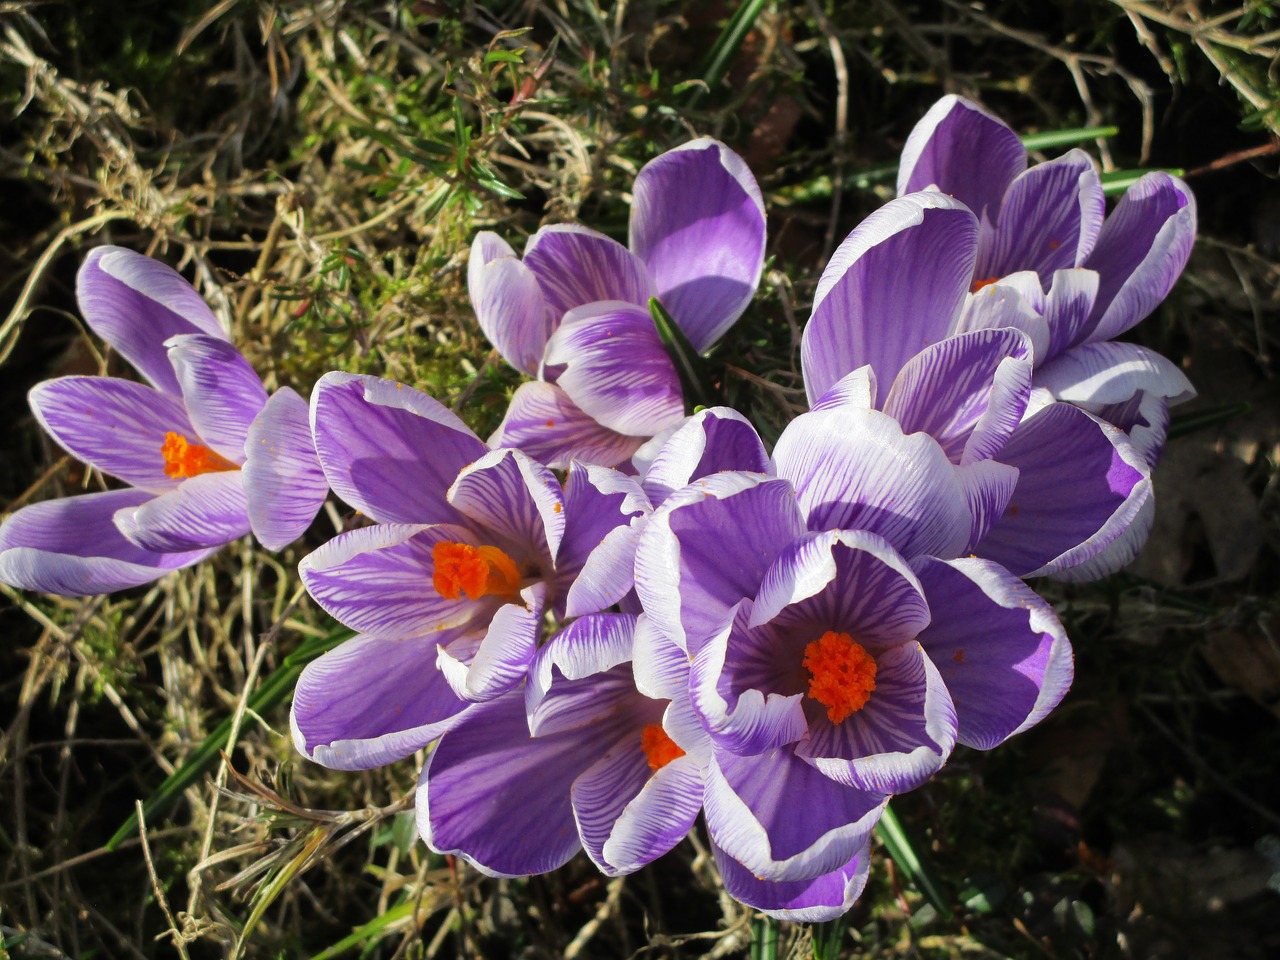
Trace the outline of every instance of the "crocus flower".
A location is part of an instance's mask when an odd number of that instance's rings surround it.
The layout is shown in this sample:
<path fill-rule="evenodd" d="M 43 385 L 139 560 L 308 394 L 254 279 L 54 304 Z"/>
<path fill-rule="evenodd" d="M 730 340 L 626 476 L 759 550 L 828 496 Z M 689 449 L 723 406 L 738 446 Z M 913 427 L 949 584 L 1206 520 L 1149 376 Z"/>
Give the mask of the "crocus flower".
<path fill-rule="evenodd" d="M 764 264 L 765 216 L 761 192 L 743 160 L 723 143 L 700 138 L 657 157 L 638 173 L 633 189 L 629 248 L 587 227 L 567 224 L 544 227 L 528 239 L 522 259 L 498 235 L 484 231 L 474 240 L 468 271 L 469 291 L 481 327 L 509 364 L 537 380 L 521 385 L 490 445 L 517 447 L 552 467 L 566 467 L 572 458 L 608 466 L 622 464 L 649 438 L 677 424 L 686 412 L 680 380 L 655 330 L 649 310 L 650 298 L 658 298 L 697 351 L 705 351 L 739 318 L 754 294 Z"/>
<path fill-rule="evenodd" d="M 801 347 L 806 390 L 814 409 L 845 406 L 889 412 L 908 433 L 920 431 L 932 436 L 959 470 L 1016 469 L 1003 474 L 1013 487 L 992 486 L 983 510 L 991 512 L 984 535 L 971 544 L 972 551 L 1021 575 L 1097 576 L 1130 560 L 1149 530 L 1150 468 L 1141 451 L 1122 430 L 1077 406 L 1055 401 L 1046 389 L 1033 387 L 1034 337 L 1012 325 L 968 330 L 964 327 L 971 280 L 980 244 L 980 225 L 972 212 L 957 200 L 935 191 L 923 191 L 893 200 L 862 222 L 836 251 L 820 279 Z"/>
<path fill-rule="evenodd" d="M 412 754 L 456 722 L 469 704 L 493 699 L 520 685 L 542 640 L 544 611 L 573 617 L 607 608 L 632 589 L 633 521 L 650 511 L 638 481 L 606 468 L 574 464 L 563 490 L 552 472 L 517 449 L 491 450 L 443 405 L 411 387 L 372 377 L 330 373 L 316 383 L 310 413 L 316 452 L 333 491 L 375 524 L 342 533 L 302 560 L 299 573 L 312 596 L 328 613 L 360 634 L 308 666 L 299 679 L 292 715 L 295 740 L 303 754 L 333 768 L 364 769 Z"/>
<path fill-rule="evenodd" d="M 1131 187 L 1108 217 L 1095 161 L 1079 148 L 1028 169 L 1027 153 L 1018 137 L 1003 121 L 963 98 L 948 95 L 935 104 L 912 132 L 904 148 L 898 178 L 899 195 L 932 188 L 961 200 L 979 217 L 980 232 L 967 301 L 958 329 L 1013 326 L 1026 330 L 1034 341 L 1035 383 L 1124 429 L 1151 466 L 1157 461 L 1167 431 L 1169 406 L 1193 398 L 1194 390 L 1179 369 L 1153 350 L 1113 340 L 1147 316 L 1165 298 L 1188 260 L 1197 228 L 1194 196 L 1182 180 L 1160 171 L 1147 174 Z"/>
<path fill-rule="evenodd" d="M 923 433 L 904 434 L 894 419 L 881 412 L 842 407 L 802 415 L 786 427 L 775 449 L 771 472 L 714 471 L 669 494 L 647 523 L 636 554 L 636 589 L 656 633 L 689 653 L 691 704 L 712 741 L 703 805 L 727 884 L 743 899 L 823 920 L 848 908 L 843 892 L 860 890 L 867 840 L 890 795 L 915 788 L 940 768 L 957 742 L 985 750 L 1041 720 L 1062 698 L 1073 675 L 1069 642 L 1051 608 L 1008 571 L 989 561 L 960 556 L 982 529 L 978 491 L 992 478 L 956 470 L 935 440 Z M 705 449 L 721 447 L 720 424 L 705 420 L 681 429 L 708 433 Z"/>
<path fill-rule="evenodd" d="M 86 323 L 128 361 L 151 385 L 110 377 L 71 376 L 43 382 L 29 392 L 31 408 L 43 427 L 65 450 L 86 464 L 129 485 L 124 488 L 39 503 L 21 509 L 0 525 L 0 580 L 18 587 L 72 596 L 109 592 L 145 583 L 202 559 L 252 530 L 265 547 L 279 550 L 306 530 L 328 491 L 311 446 L 305 401 L 287 387 L 269 397 L 257 375 L 234 347 L 206 303 L 181 276 L 166 265 L 126 249 L 101 246 L 90 252 L 77 277 L 77 295 Z"/>

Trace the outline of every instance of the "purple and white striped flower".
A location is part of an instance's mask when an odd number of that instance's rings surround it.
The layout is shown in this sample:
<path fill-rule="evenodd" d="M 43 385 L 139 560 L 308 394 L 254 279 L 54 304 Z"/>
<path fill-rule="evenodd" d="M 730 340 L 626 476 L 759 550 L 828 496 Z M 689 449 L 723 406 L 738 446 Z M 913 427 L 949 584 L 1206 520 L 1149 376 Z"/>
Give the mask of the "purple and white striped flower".
<path fill-rule="evenodd" d="M 884 410 L 908 431 L 932 435 L 958 470 L 974 475 L 1004 475 L 976 503 L 984 517 L 984 532 L 969 549 L 1022 575 L 1097 576 L 1129 562 L 1149 530 L 1151 492 L 1150 467 L 1141 450 L 1122 430 L 1079 407 L 1055 401 L 1046 389 L 1034 388 L 1035 337 L 1013 323 L 971 330 L 964 327 L 971 280 L 980 244 L 980 225 L 972 212 L 959 201 L 933 190 L 892 200 L 860 224 L 833 255 L 818 284 L 813 311 L 801 343 L 806 392 L 816 412 L 839 408 Z"/>
<path fill-rule="evenodd" d="M 310 410 L 315 449 L 332 490 L 375 524 L 342 533 L 305 558 L 298 569 L 315 602 L 359 635 L 306 668 L 299 681 L 292 714 L 295 742 L 304 754 L 330 767 L 363 769 L 411 754 L 457 722 L 467 705 L 496 698 L 522 683 L 542 640 L 544 612 L 569 618 L 606 609 L 630 591 L 637 521 L 649 512 L 649 503 L 637 481 L 608 468 L 573 464 L 563 490 L 552 471 L 516 449 L 491 450 L 443 405 L 413 388 L 373 377 L 330 372 L 315 387 Z"/>
<path fill-rule="evenodd" d="M 1108 217 L 1095 161 L 1079 149 L 1028 168 L 1026 150 L 1012 129 L 976 104 L 953 95 L 936 103 L 912 132 L 904 148 L 898 179 L 899 195 L 927 189 L 938 190 L 965 203 L 979 219 L 979 243 L 959 330 L 1012 326 L 1025 330 L 1034 342 L 1035 384 L 1125 430 L 1151 466 L 1158 460 L 1168 425 L 1168 407 L 1194 397 L 1194 389 L 1177 367 L 1152 350 L 1113 340 L 1151 313 L 1166 296 L 1188 261 L 1196 233 L 1196 205 L 1185 182 L 1161 171 L 1147 174 L 1130 188 Z"/>
<path fill-rule="evenodd" d="M 763 908 L 808 912 L 785 915 L 817 919 L 839 915 L 862 887 L 867 840 L 890 795 L 915 788 L 940 768 L 957 742 L 986 750 L 1041 720 L 1063 697 L 1073 675 L 1069 642 L 1050 606 L 995 562 L 959 557 L 982 528 L 979 492 L 992 478 L 956 469 L 931 436 L 904 433 L 886 413 L 842 407 L 803 415 L 787 427 L 775 448 L 772 473 L 737 470 L 706 473 L 668 495 L 646 524 L 636 555 L 636 589 L 657 634 L 689 653 L 691 703 L 712 741 L 704 802 L 708 829 L 736 895 Z M 707 432 L 704 450 L 721 448 L 731 417 L 716 417 L 715 432 L 696 420 L 682 430 Z M 749 449 L 732 454 L 739 461 L 758 455 Z M 730 428 L 751 449 L 760 443 Z"/>
<path fill-rule="evenodd" d="M 29 392 L 31 408 L 43 427 L 65 450 L 89 466 L 129 484 L 127 488 L 38 503 L 21 509 L 0 526 L 0 580 L 22 588 L 72 596 L 109 592 L 145 583 L 202 559 L 251 530 L 268 549 L 280 549 L 305 532 L 328 492 L 311 444 L 305 401 L 287 387 L 269 397 L 257 375 L 235 348 L 207 304 L 182 277 L 166 265 L 127 249 L 105 246 L 91 251 L 77 276 L 77 296 L 87 324 L 140 372 L 152 385 L 110 377 L 71 376 L 43 382 Z"/>
<path fill-rule="evenodd" d="M 763 269 L 766 217 L 761 192 L 742 159 L 722 143 L 705 138 L 689 142 L 654 159 L 638 173 L 633 189 L 629 248 L 587 227 L 567 223 L 542 228 L 527 241 L 522 259 L 498 235 L 484 231 L 474 240 L 468 272 L 469 291 L 481 328 L 510 364 L 536 380 L 517 389 L 504 421 L 490 441 L 491 446 L 518 447 L 551 467 L 565 468 L 572 458 L 612 467 L 624 462 L 649 438 L 677 424 L 684 415 L 684 399 L 678 375 L 655 330 L 648 306 L 651 298 L 659 299 L 697 351 L 706 351 L 739 318 L 753 296 Z"/>

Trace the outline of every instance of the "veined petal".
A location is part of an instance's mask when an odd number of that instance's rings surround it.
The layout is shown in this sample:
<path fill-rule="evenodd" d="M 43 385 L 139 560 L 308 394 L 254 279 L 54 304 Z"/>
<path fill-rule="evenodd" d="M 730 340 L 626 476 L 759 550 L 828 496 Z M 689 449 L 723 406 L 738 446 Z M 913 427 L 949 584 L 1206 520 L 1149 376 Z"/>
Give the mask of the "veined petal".
<path fill-rule="evenodd" d="M 1042 284 L 1047 286 L 1056 270 L 1080 266 L 1094 246 L 1105 215 L 1105 202 L 1095 163 L 1087 153 L 1077 148 L 1055 159 L 1033 166 L 1014 180 L 1004 195 L 991 241 L 979 252 L 974 278 L 1000 277 L 1015 271 L 1032 270 L 1038 273 Z"/>
<path fill-rule="evenodd" d="M 713 473 L 730 470 L 764 473 L 769 470 L 769 458 L 755 429 L 746 418 L 736 411 L 726 407 L 715 407 L 698 411 L 672 433 L 653 460 L 643 478 L 643 488 L 656 508 L 674 491 Z"/>
<path fill-rule="evenodd" d="M 1009 737 L 1035 725 L 1057 705 L 1070 687 L 1073 675 L 1072 651 L 1066 633 L 1050 605 L 1002 567 L 988 561 L 963 559 L 946 562 L 921 557 L 913 563 L 932 607 L 947 614 L 937 617 L 918 639 L 939 671 L 955 705 L 959 742 L 978 749 L 991 749 Z"/>
<path fill-rule="evenodd" d="M 667 152 L 644 165 L 634 183 L 630 227 L 631 248 L 647 267 L 663 305 L 683 330 L 696 351 L 706 351 L 738 319 L 754 295 L 763 267 L 766 229 L 763 199 L 757 183 L 742 158 L 719 141 L 702 137 Z"/>
<path fill-rule="evenodd" d="M 528 684 L 525 689 L 525 706 L 531 720 L 531 732 L 535 737 L 562 727 L 554 711 L 539 711 L 557 679 L 574 681 L 605 673 L 631 660 L 637 616 L 622 614 L 597 614 L 578 618 L 570 623 L 539 649 L 530 667 Z M 607 712 L 608 704 L 600 707 Z"/>
<path fill-rule="evenodd" d="M 546 599 L 546 584 L 536 583 L 522 590 L 517 601 L 503 604 L 494 613 L 482 640 L 471 656 L 464 661 L 456 652 L 442 645 L 437 652 L 437 664 L 457 696 L 468 701 L 480 702 L 492 700 L 514 689 L 525 679 L 538 648 Z"/>
<path fill-rule="evenodd" d="M 0 581 L 22 589 L 68 596 L 85 596 L 125 589 L 158 579 L 173 570 L 199 562 L 217 549 L 161 553 L 145 550 L 127 540 L 116 527 L 113 518 L 118 511 L 142 506 L 155 495 L 133 488 L 50 500 L 23 507 L 0 523 Z"/>
<path fill-rule="evenodd" d="M 1005 328 L 959 334 L 923 350 L 902 368 L 885 401 L 884 412 L 898 420 L 904 433 L 925 432 L 935 438 L 953 463 L 964 463 L 994 455 L 1017 427 L 1029 399 L 1032 368 L 1032 348 L 1029 339 L 1019 331 Z"/>
<path fill-rule="evenodd" d="M 1018 576 L 1038 576 L 1058 572 L 1095 556 L 1133 521 L 1152 490 L 1148 467 L 1121 431 L 1066 403 L 1051 403 L 1022 423 L 1000 454 L 1000 462 L 1019 468 L 1018 482 L 1008 508 L 975 550 L 979 556 L 996 561 Z"/>
<path fill-rule="evenodd" d="M 948 337 L 969 292 L 977 246 L 977 224 L 973 214 L 959 202 L 941 193 L 924 192 L 894 199 L 863 221 L 836 250 L 819 280 L 811 317 L 803 334 L 801 355 L 806 391 L 811 404 L 823 396 L 841 377 L 867 363 L 874 367 L 880 391 L 877 406 L 904 363 L 927 346 Z"/>
<path fill-rule="evenodd" d="M 489 876 L 525 876 L 551 871 L 565 864 L 581 848 L 571 806 L 571 783 L 615 744 L 623 731 L 607 725 L 586 731 L 570 730 L 535 738 L 529 737 L 522 692 L 514 690 L 499 698 L 475 707 L 438 743 L 421 775 L 416 801 L 418 830 L 433 851 L 457 855 Z"/>
<path fill-rule="evenodd" d="M 644 264 L 626 247 L 601 233 L 581 225 L 557 224 L 542 228 L 529 238 L 525 248 L 523 263 L 535 275 L 552 318 L 556 323 L 567 312 L 595 301 L 622 301 L 644 308 L 655 291 Z"/>
<path fill-rule="evenodd" d="M 485 231 L 478 234 L 472 244 L 468 268 L 468 290 L 479 325 L 489 340 L 513 367 L 531 377 L 537 376 L 546 342 L 561 317 L 548 309 L 536 276 L 515 254 L 511 247 L 494 233 Z"/>
<path fill-rule="evenodd" d="M 1109 340 L 1127 330 L 1150 313 L 1165 298 L 1185 266 L 1194 243 L 1197 221 L 1196 202 L 1189 188 L 1182 180 L 1160 171 L 1146 174 L 1129 188 L 1103 226 L 1096 245 L 1084 266 L 1098 271 L 1101 279 L 1093 316 L 1093 327 L 1087 334 L 1087 341 Z"/>
<path fill-rule="evenodd" d="M 358 634 L 305 666 L 298 680 L 289 719 L 296 748 L 310 759 L 332 769 L 355 770 L 374 768 L 406 757 L 429 744 L 462 719 L 469 704 L 456 697 L 435 665 L 435 650 L 442 635 L 389 639 Z"/>
<path fill-rule="evenodd" d="M 532 381 L 520 385 L 515 392 L 503 421 L 487 443 L 493 448 L 514 447 L 554 469 L 566 469 L 573 460 L 610 467 L 625 463 L 645 441 L 644 437 L 627 436 L 609 429 L 579 408 L 558 385 L 542 381 Z"/>
<path fill-rule="evenodd" d="M 1050 390 L 1057 399 L 1089 407 L 1125 403 L 1141 391 L 1167 399 L 1172 406 L 1194 398 L 1196 392 L 1189 380 L 1171 361 L 1154 351 L 1136 344 L 1117 342 L 1093 342 L 1068 350 L 1035 372 L 1035 383 Z"/>
<path fill-rule="evenodd" d="M 772 881 L 760 879 L 713 843 L 712 848 L 726 892 L 739 901 L 773 918 L 794 922 L 816 923 L 836 919 L 849 911 L 865 888 L 870 868 L 870 847 L 864 847 L 847 863 L 829 873 L 811 879 L 790 881 Z"/>
<path fill-rule="evenodd" d="M 994 221 L 1008 185 L 1027 168 L 1027 152 L 1017 135 L 1002 121 L 973 102 L 955 95 L 947 95 L 938 101 L 914 128 L 903 149 L 899 170 L 897 191 L 899 196 L 920 190 L 934 188 L 959 200 L 981 217 L 986 210 L 989 219 Z"/>
<path fill-rule="evenodd" d="M 303 534 L 317 515 L 328 493 L 328 484 L 317 458 L 309 423 L 308 404 L 293 390 L 285 386 L 273 394 L 251 425 L 245 445 L 245 461 L 242 472 L 252 530 L 259 542 L 269 550 L 280 550 Z"/>
<path fill-rule="evenodd" d="M 562 604 L 566 616 L 578 616 L 606 609 L 631 590 L 634 584 L 634 556 L 644 519 L 652 511 L 647 497 L 636 479 L 608 468 L 573 462 L 564 488 L 565 530 L 556 559 L 557 595 L 565 597 Z"/>
<path fill-rule="evenodd" d="M 501 545 L 511 544 L 513 552 L 538 563 L 543 571 L 550 572 L 565 530 L 564 499 L 560 485 L 551 471 L 518 450 L 502 449 L 488 452 L 460 472 L 447 494 L 448 502 L 476 528 L 486 531 Z"/>
<path fill-rule="evenodd" d="M 1032 271 L 1022 271 L 1009 274 L 984 285 L 967 296 L 954 329 L 954 335 L 973 331 L 1012 328 L 1022 331 L 1032 342 L 1034 359 L 1038 362 L 1049 355 L 1052 334 L 1046 316 L 1046 298 L 1037 275 Z"/>
<path fill-rule="evenodd" d="M 422 392 L 387 379 L 333 372 L 325 375 L 316 385 L 312 395 L 310 420 L 317 456 L 330 486 L 341 499 L 377 522 L 456 522 L 460 516 L 446 501 L 446 493 L 462 468 L 483 456 L 488 448 L 450 411 Z"/>
<path fill-rule="evenodd" d="M 301 560 L 298 571 L 311 597 L 335 619 L 354 630 L 393 641 L 431 635 L 440 630 L 480 620 L 480 629 L 494 610 L 495 598 L 470 599 L 464 595 L 452 600 L 439 595 L 433 584 L 434 564 L 432 552 L 437 542 L 474 543 L 474 536 L 465 528 L 449 525 L 380 524 L 340 533 Z"/>
<path fill-rule="evenodd" d="M 797 501 L 810 529 L 865 529 L 883 537 L 907 559 L 921 553 L 955 557 L 968 541 L 972 523 L 965 497 L 953 466 L 935 440 L 923 434 L 904 435 L 896 420 L 882 413 L 845 407 L 803 414 L 787 425 L 773 452 L 777 475 L 791 481 L 798 494 Z"/>
<path fill-rule="evenodd" d="M 585 850 L 597 866 L 610 877 L 630 873 L 668 852 L 690 832 L 702 805 L 704 779 L 700 763 L 690 755 L 680 756 L 653 772 L 637 738 L 633 743 L 621 742 L 617 750 L 596 763 L 575 781 L 572 792 L 575 815 Z"/>
<path fill-rule="evenodd" d="M 129 540 L 145 549 L 160 552 L 183 552 L 222 546 L 248 533 L 250 529 L 246 495 L 240 470 L 201 474 L 186 479 L 176 488 L 135 507 L 124 508 L 115 515 L 116 526 Z"/>
<path fill-rule="evenodd" d="M 195 440 L 195 432 L 179 399 L 147 386 L 118 378 L 73 376 L 44 381 L 29 391 L 30 408 L 45 430 L 70 454 L 94 467 L 153 494 L 175 489 L 181 481 L 165 474 L 166 459 L 162 452 L 168 432 L 174 432 Z"/>
<path fill-rule="evenodd" d="M 973 521 L 968 543 L 963 552 L 968 554 L 984 539 L 995 524 L 1004 514 L 1015 493 L 1020 473 L 1016 467 L 987 458 L 955 468 L 961 482 Z"/>
<path fill-rule="evenodd" d="M 864 365 L 841 378 L 811 406 L 811 410 L 819 410 L 834 409 L 847 406 L 863 410 L 876 409 L 878 389 L 875 373 L 870 365 Z"/>
<path fill-rule="evenodd" d="M 767 569 L 784 547 L 805 530 L 792 486 L 785 481 L 758 474 L 728 472 L 711 475 L 672 494 L 646 524 L 636 551 L 636 589 L 644 608 L 657 630 L 689 653 L 695 653 L 702 643 L 725 627 L 734 607 L 744 598 L 754 596 Z"/>
<path fill-rule="evenodd" d="M 1078 342 L 1090 323 L 1098 293 L 1100 278 L 1096 270 L 1070 269 L 1056 271 L 1044 305 L 1044 319 L 1050 333 L 1050 342 L 1047 350 L 1039 350 L 1036 355 L 1039 367 L 1052 361 L 1072 344 Z"/>
<path fill-rule="evenodd" d="M 229 338 L 204 300 L 177 272 L 161 262 L 121 247 L 103 246 L 89 251 L 77 275 L 77 297 L 82 315 L 91 329 L 106 341 L 157 388 L 176 397 L 181 391 L 164 345 L 174 335 L 202 333 L 225 341 Z"/>
<path fill-rule="evenodd" d="M 621 301 L 603 301 L 571 310 L 546 346 L 545 365 L 564 367 L 556 382 L 579 408 L 608 429 L 627 435 L 648 437 L 679 422 L 684 417 L 684 400 L 679 378 L 646 310 Z"/>
<path fill-rule="evenodd" d="M 233 463 L 244 463 L 246 442 L 250 426 L 267 401 L 267 394 L 258 375 L 234 346 L 222 339 L 202 334 L 189 334 L 172 337 L 166 344 L 188 414 L 201 440 L 220 455 Z"/>
<path fill-rule="evenodd" d="M 758 878 L 777 881 L 812 879 L 840 868 L 863 849 L 887 802 L 887 797 L 835 783 L 785 746 L 757 756 L 738 756 L 718 752 L 708 767 L 704 806 L 710 839 Z"/>
<path fill-rule="evenodd" d="M 674 700 L 688 697 L 690 663 L 687 654 L 676 644 L 656 630 L 648 616 L 641 613 L 637 621 L 634 632 L 632 662 L 636 689 L 645 696 L 654 699 Z"/>

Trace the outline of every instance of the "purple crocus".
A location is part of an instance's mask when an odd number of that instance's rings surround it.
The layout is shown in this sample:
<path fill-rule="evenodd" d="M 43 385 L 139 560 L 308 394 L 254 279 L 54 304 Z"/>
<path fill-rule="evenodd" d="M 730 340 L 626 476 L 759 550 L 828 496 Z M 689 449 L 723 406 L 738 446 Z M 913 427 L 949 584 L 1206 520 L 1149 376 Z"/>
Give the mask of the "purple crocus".
<path fill-rule="evenodd" d="M 657 297 L 698 352 L 706 351 L 738 319 L 753 296 L 762 271 L 765 240 L 765 215 L 761 192 L 743 160 L 721 142 L 699 138 L 655 158 L 638 173 L 633 189 L 629 248 L 585 226 L 566 224 L 544 227 L 528 239 L 522 259 L 496 233 L 482 232 L 473 242 L 468 272 L 469 290 L 480 326 L 509 364 L 537 380 L 520 386 L 490 446 L 518 447 L 551 467 L 564 468 L 573 458 L 607 466 L 622 464 L 649 438 L 679 423 L 686 410 L 679 377 L 655 330 L 649 310 L 649 299 Z"/>
<path fill-rule="evenodd" d="M 845 911 L 865 882 L 866 843 L 890 795 L 917 787 L 941 767 L 957 742 L 986 750 L 1041 720 L 1062 698 L 1073 676 L 1070 645 L 1052 609 L 1012 574 L 994 562 L 961 556 L 983 529 L 982 492 L 1002 470 L 957 471 L 933 437 L 905 433 L 887 414 L 844 406 L 802 415 L 783 430 L 769 471 L 711 471 L 669 494 L 647 522 L 636 555 L 636 590 L 657 635 L 684 649 L 691 659 L 690 688 L 692 706 L 712 742 L 703 801 L 708 829 L 730 891 L 746 902 L 796 918 L 825 919 Z M 731 452 L 735 460 L 761 457 L 759 440 L 745 435 L 734 417 L 712 410 L 686 424 L 681 449 L 711 451 Z M 691 456 L 666 458 L 684 473 Z"/>
<path fill-rule="evenodd" d="M 821 277 L 801 346 L 806 391 L 815 410 L 844 407 L 882 410 L 898 420 L 906 433 L 923 432 L 934 438 L 959 471 L 1004 477 L 984 493 L 985 533 L 969 546 L 979 556 L 996 561 L 1019 575 L 1098 576 L 1130 560 L 1149 529 L 1151 492 L 1150 467 L 1140 448 L 1121 429 L 1078 406 L 1055 401 L 1047 388 L 1034 387 L 1035 337 L 1014 324 L 968 329 L 971 279 L 980 248 L 980 223 L 963 203 L 936 191 L 922 191 L 893 200 L 862 222 L 836 251 Z M 1063 309 L 1087 310 L 1092 300 L 1064 299 Z"/>
<path fill-rule="evenodd" d="M 43 427 L 65 450 L 89 466 L 126 483 L 128 487 L 38 503 L 19 510 L 0 525 L 0 580 L 22 588 L 73 596 L 109 592 L 145 583 L 198 561 L 251 530 L 265 547 L 278 550 L 306 531 L 328 492 L 311 444 L 304 401 L 287 387 L 269 397 L 257 375 L 234 347 L 206 303 L 182 277 L 166 265 L 127 249 L 105 246 L 91 250 L 77 276 L 77 297 L 87 324 L 140 372 L 151 385 L 110 377 L 70 376 L 43 382 L 29 392 L 31 408 Z"/>
<path fill-rule="evenodd" d="M 1153 350 L 1113 340 L 1147 316 L 1165 298 L 1187 262 L 1196 233 L 1196 205 L 1188 186 L 1178 178 L 1162 172 L 1148 173 L 1129 189 L 1108 217 L 1095 161 L 1080 149 L 1028 168 L 1026 150 L 1011 128 L 976 104 L 957 96 L 946 96 L 933 106 L 912 132 L 903 150 L 898 180 L 899 195 L 926 189 L 938 190 L 965 203 L 980 218 L 979 242 L 959 330 L 1011 326 L 1025 330 L 1033 340 L 1036 384 L 1124 429 L 1151 466 L 1157 461 L 1168 428 L 1168 407 L 1194 397 L 1194 390 L 1179 369 Z"/>
<path fill-rule="evenodd" d="M 491 700 L 521 685 L 542 639 L 544 611 L 568 618 L 606 609 L 631 590 L 636 520 L 649 512 L 649 503 L 637 481 L 608 468 L 573 464 L 563 489 L 552 471 L 516 449 L 491 450 L 443 405 L 411 387 L 372 377 L 330 372 L 317 383 L 312 397 L 311 420 L 316 452 L 332 490 L 374 523 L 339 535 L 301 561 L 300 574 L 312 597 L 331 615 L 360 634 L 303 670 L 291 714 L 296 744 L 304 754 L 330 767 L 360 770 L 409 755 L 455 724 L 469 704 Z"/>

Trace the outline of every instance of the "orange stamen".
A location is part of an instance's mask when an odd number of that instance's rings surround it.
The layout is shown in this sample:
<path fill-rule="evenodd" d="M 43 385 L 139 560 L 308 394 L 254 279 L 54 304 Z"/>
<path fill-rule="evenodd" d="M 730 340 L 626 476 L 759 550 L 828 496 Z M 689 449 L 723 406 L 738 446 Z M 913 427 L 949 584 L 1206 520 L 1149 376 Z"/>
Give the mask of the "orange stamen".
<path fill-rule="evenodd" d="M 675 743 L 660 724 L 650 724 L 645 727 L 642 733 L 641 744 L 650 768 L 655 772 L 674 760 L 685 755 L 685 751 Z"/>
<path fill-rule="evenodd" d="M 999 281 L 1001 277 L 994 276 L 981 279 L 975 279 L 972 283 L 970 289 L 971 294 L 976 293 L 980 290 Z"/>
<path fill-rule="evenodd" d="M 209 448 L 199 444 L 192 444 L 183 435 L 173 432 L 166 432 L 161 451 L 164 461 L 164 469 L 166 476 L 173 478 L 188 478 L 211 472 L 221 472 L 239 469 L 237 465 L 227 460 Z"/>
<path fill-rule="evenodd" d="M 828 631 L 805 647 L 803 665 L 810 673 L 809 696 L 827 708 L 827 716 L 832 723 L 838 724 L 865 706 L 876 686 L 875 681 L 877 667 L 874 657 L 848 634 Z"/>
<path fill-rule="evenodd" d="M 519 592 L 522 578 L 514 561 L 499 548 L 491 546 L 476 547 L 465 543 L 441 541 L 435 544 L 432 551 L 434 587 L 441 596 L 450 600 L 458 600 L 463 592 L 473 601 L 487 595 L 513 596 Z"/>

